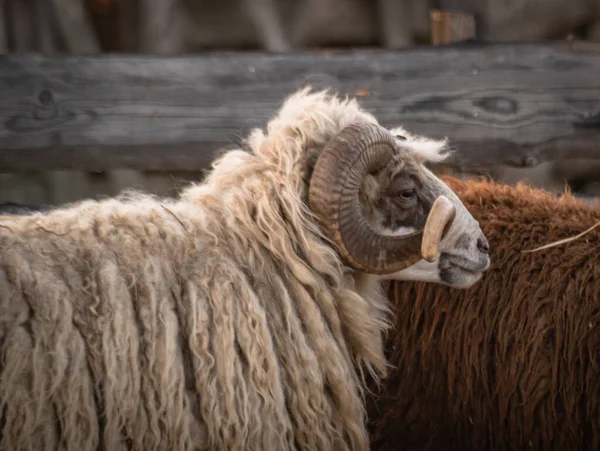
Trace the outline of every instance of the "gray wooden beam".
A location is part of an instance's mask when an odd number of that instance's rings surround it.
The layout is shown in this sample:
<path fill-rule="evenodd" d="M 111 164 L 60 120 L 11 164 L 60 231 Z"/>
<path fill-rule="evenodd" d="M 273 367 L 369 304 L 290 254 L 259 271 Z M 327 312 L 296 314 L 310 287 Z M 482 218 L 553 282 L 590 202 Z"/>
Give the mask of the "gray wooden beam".
<path fill-rule="evenodd" d="M 81 57 L 4 56 L 0 62 L 0 172 L 60 169 L 106 170 L 113 168 L 132 168 L 146 170 L 195 170 L 207 168 L 219 149 L 236 146 L 252 127 L 263 127 L 289 93 L 305 85 L 357 96 L 360 103 L 386 126 L 402 124 L 412 131 L 436 138 L 448 137 L 456 152 L 451 164 L 460 169 L 485 168 L 494 165 L 529 166 L 566 157 L 600 159 L 600 45 L 572 42 L 549 44 L 439 46 L 401 51 L 370 51 L 275 54 L 249 53 L 210 53 L 186 57 L 107 56 Z"/>

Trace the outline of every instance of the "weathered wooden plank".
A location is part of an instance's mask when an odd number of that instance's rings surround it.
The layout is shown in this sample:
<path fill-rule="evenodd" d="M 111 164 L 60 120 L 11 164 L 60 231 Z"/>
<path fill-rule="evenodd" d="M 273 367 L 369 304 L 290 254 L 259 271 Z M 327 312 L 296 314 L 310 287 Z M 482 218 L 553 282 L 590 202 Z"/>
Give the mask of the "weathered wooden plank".
<path fill-rule="evenodd" d="M 81 0 L 51 0 L 61 31 L 70 52 L 74 54 L 83 54 L 88 55 L 98 53 L 100 49 L 100 45 L 96 36 L 87 12 Z"/>
<path fill-rule="evenodd" d="M 5 54 L 8 50 L 8 36 L 6 24 L 7 23 L 6 4 L 5 0 L 0 0 L 0 54 Z"/>
<path fill-rule="evenodd" d="M 36 51 L 46 55 L 56 52 L 57 48 L 53 26 L 54 12 L 50 3 L 46 0 L 34 0 L 33 5 L 33 15 L 35 46 Z"/>
<path fill-rule="evenodd" d="M 18 53 L 25 53 L 33 51 L 34 47 L 34 34 L 32 16 L 33 5 L 32 0 L 12 0 L 9 4 L 11 13 L 8 19 L 10 24 L 12 47 L 11 51 Z"/>
<path fill-rule="evenodd" d="M 251 127 L 262 127 L 287 95 L 305 84 L 358 96 L 359 102 L 387 126 L 402 124 L 412 131 L 438 138 L 448 137 L 457 150 L 452 164 L 460 168 L 486 167 L 500 163 L 516 166 L 535 164 L 564 157 L 600 158 L 600 45 L 571 42 L 539 45 L 463 45 L 432 47 L 400 51 L 375 51 L 274 54 L 248 53 L 210 53 L 189 57 L 110 56 L 82 57 L 5 56 L 0 58 L 0 172 L 57 169 L 103 170 L 120 167 L 154 170 L 195 170 L 206 168 L 219 148 L 235 146 Z"/>
<path fill-rule="evenodd" d="M 281 17 L 277 9 L 278 6 L 274 0 L 244 0 L 241 6 L 245 9 L 246 13 L 251 19 L 263 48 L 267 51 L 272 52 L 280 52 L 289 51 L 291 47 L 285 33 Z"/>
<path fill-rule="evenodd" d="M 415 15 L 412 7 L 417 3 L 409 0 L 378 0 L 376 9 L 381 32 L 381 38 L 383 46 L 388 49 L 397 49 L 408 48 L 415 41 L 413 21 Z"/>
<path fill-rule="evenodd" d="M 139 17 L 139 37 L 140 49 L 142 53 L 159 54 L 167 55 L 177 53 L 181 47 L 182 33 L 181 26 L 174 26 L 173 12 L 177 7 L 176 1 L 172 0 L 142 0 L 138 2 L 138 7 L 136 12 Z"/>

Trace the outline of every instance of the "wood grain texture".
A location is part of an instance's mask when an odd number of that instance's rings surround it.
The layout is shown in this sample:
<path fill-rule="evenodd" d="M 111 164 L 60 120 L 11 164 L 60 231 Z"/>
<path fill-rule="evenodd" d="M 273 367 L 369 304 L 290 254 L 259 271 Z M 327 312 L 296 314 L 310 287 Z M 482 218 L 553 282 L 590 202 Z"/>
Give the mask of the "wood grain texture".
<path fill-rule="evenodd" d="M 188 57 L 109 56 L 79 57 L 0 56 L 0 172 L 59 169 L 98 170 L 129 168 L 152 170 L 195 170 L 207 168 L 219 149 L 234 147 L 252 127 L 263 127 L 289 93 L 307 84 L 354 96 L 386 126 L 402 124 L 411 131 L 437 138 L 448 137 L 456 152 L 450 163 L 459 168 L 485 168 L 491 165 L 531 166 L 563 157 L 600 159 L 600 45 L 570 42 L 544 45 L 485 45 L 467 44 L 398 51 L 370 51 L 275 54 L 249 53 L 209 53 Z"/>

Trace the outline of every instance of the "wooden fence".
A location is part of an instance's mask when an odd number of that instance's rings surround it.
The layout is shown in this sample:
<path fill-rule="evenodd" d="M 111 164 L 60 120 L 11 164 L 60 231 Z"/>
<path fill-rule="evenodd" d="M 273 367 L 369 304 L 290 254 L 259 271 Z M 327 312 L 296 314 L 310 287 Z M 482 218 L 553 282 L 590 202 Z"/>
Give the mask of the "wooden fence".
<path fill-rule="evenodd" d="M 18 55 L 0 56 L 0 173 L 64 169 L 95 171 L 123 168 L 166 171 L 206 169 L 219 149 L 235 146 L 250 128 L 263 126 L 288 94 L 306 85 L 356 96 L 364 107 L 376 115 L 384 126 L 402 124 L 412 131 L 438 138 L 448 137 L 457 150 L 449 165 L 465 170 L 484 171 L 495 165 L 534 166 L 540 162 L 568 158 L 600 159 L 600 45 L 582 42 L 564 42 L 544 44 L 492 45 L 470 44 L 417 48 L 401 51 L 365 50 L 274 54 L 252 53 L 207 53 L 195 56 L 169 57 L 103 55 L 90 57 Z"/>

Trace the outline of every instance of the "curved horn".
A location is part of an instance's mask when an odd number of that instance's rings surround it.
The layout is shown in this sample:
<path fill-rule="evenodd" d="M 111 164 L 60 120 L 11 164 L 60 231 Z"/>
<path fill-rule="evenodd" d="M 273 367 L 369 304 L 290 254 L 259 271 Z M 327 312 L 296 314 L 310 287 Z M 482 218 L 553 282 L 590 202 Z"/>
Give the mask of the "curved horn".
<path fill-rule="evenodd" d="M 316 163 L 311 179 L 309 191 L 309 204 L 322 226 L 328 230 L 330 237 L 339 248 L 342 257 L 348 265 L 357 270 L 380 274 L 396 272 L 415 263 L 420 259 L 421 231 L 401 236 L 386 236 L 378 234 L 368 224 L 362 213 L 359 201 L 359 190 L 366 174 L 376 172 L 384 168 L 391 160 L 396 145 L 393 137 L 386 129 L 374 124 L 354 124 L 345 128 L 326 145 Z"/>
<path fill-rule="evenodd" d="M 377 274 L 389 274 L 405 269 L 421 259 L 423 230 L 406 235 L 396 236 L 380 235 L 370 227 L 362 213 L 359 198 L 359 190 L 367 173 L 374 173 L 384 168 L 391 161 L 396 145 L 395 140 L 388 130 L 378 125 L 365 123 L 348 126 L 332 139 L 324 148 L 316 163 L 311 179 L 309 191 L 309 204 L 321 225 L 328 230 L 330 237 L 340 249 L 341 256 L 348 265 L 357 270 Z M 428 257 L 437 251 L 444 227 L 448 222 L 446 202 L 442 201 L 440 205 L 429 214 L 425 228 L 427 232 L 426 250 Z M 439 217 L 442 212 L 447 216 Z M 441 227 L 441 231 L 435 232 Z"/>
<path fill-rule="evenodd" d="M 456 209 L 449 199 L 444 196 L 439 196 L 432 206 L 424 229 L 421 250 L 421 254 L 426 261 L 433 262 L 438 258 L 440 242 L 456 216 Z"/>

